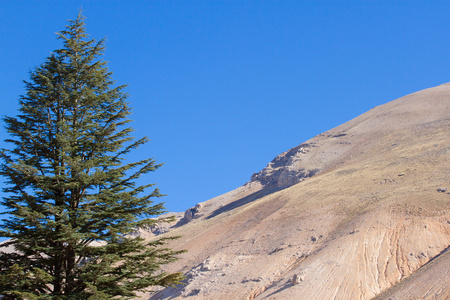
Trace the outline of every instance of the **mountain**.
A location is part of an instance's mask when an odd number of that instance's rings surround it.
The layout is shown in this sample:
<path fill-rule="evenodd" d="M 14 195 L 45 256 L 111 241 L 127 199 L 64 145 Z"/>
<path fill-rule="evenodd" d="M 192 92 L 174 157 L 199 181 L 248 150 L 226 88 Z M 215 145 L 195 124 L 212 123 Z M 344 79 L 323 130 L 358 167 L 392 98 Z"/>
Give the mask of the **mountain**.
<path fill-rule="evenodd" d="M 153 295 L 143 295 L 143 299 L 426 299 L 450 299 L 450 293 L 450 122 L 450 83 L 414 93 L 377 107 L 342 125 L 321 134 L 279 155 L 261 171 L 253 175 L 248 183 L 230 192 L 199 204 L 185 212 L 178 224 L 164 230 L 162 235 L 182 235 L 168 246 L 176 250 L 187 249 L 180 260 L 167 266 L 167 271 L 183 271 L 186 275 L 185 285 L 164 289 Z"/>

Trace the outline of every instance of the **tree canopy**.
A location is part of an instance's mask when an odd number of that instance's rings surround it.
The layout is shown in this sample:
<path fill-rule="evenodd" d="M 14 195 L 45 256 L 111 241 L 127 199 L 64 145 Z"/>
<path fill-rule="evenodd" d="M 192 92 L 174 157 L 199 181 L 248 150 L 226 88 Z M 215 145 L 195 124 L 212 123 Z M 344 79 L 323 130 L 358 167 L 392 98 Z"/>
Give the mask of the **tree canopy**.
<path fill-rule="evenodd" d="M 130 135 L 133 130 L 129 125 L 131 112 L 123 85 L 116 86 L 106 65 L 101 59 L 104 49 L 104 41 L 89 39 L 85 31 L 84 18 L 81 14 L 57 35 L 63 46 L 51 54 L 44 62 L 30 73 L 30 80 L 25 82 L 26 92 L 19 100 L 19 114 L 15 117 L 4 117 L 5 127 L 10 137 L 6 141 L 9 148 L 1 150 L 0 174 L 6 179 L 2 203 L 9 217 L 1 221 L 0 236 L 11 238 L 0 246 L 0 250 L 13 247 L 15 251 L 0 253 L 0 294 L 9 299 L 124 299 L 132 297 L 139 291 L 145 291 L 153 286 L 177 284 L 182 278 L 180 273 L 168 274 L 161 271 L 160 266 L 176 259 L 181 252 L 165 248 L 168 238 L 161 238 L 146 242 L 142 238 L 129 235 L 135 228 L 154 225 L 156 221 L 150 217 L 160 215 L 164 209 L 163 204 L 154 204 L 153 199 L 162 196 L 154 184 L 138 185 L 138 178 L 161 167 L 152 158 L 130 163 L 125 162 L 126 154 L 147 142 L 147 138 L 136 139 Z"/>

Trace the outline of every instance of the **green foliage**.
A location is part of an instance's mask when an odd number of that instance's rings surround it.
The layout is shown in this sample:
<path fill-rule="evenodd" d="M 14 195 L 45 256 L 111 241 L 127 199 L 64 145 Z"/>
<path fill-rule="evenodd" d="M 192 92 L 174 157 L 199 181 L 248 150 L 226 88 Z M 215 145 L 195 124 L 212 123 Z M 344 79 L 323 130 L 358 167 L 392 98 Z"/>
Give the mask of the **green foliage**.
<path fill-rule="evenodd" d="M 163 213 L 163 204 L 154 204 L 152 199 L 162 195 L 151 185 L 137 185 L 136 178 L 155 170 L 161 165 L 150 159 L 124 164 L 124 159 L 129 152 L 146 142 L 146 138 L 136 140 L 130 135 L 133 130 L 128 125 L 130 112 L 123 86 L 115 86 L 105 62 L 99 60 L 103 50 L 103 41 L 88 40 L 84 28 L 84 19 L 81 14 L 58 35 L 64 47 L 53 52 L 42 65 L 31 72 L 30 81 L 26 83 L 26 94 L 19 99 L 20 111 L 17 117 L 4 117 L 5 127 L 11 137 L 7 141 L 12 147 L 1 151 L 0 174 L 6 178 L 5 196 L 2 203 L 12 217 L 2 221 L 0 236 L 11 238 L 2 247 L 11 246 L 15 248 L 14 253 L 0 253 L 0 293 L 7 299 L 125 299 L 135 296 L 136 291 L 144 291 L 153 286 L 178 284 L 182 274 L 166 274 L 159 269 L 161 265 L 176 260 L 179 253 L 166 248 L 167 238 L 145 243 L 142 238 L 134 238 L 129 234 L 139 226 L 152 226 L 156 220 L 145 218 Z M 153 190 L 146 194 L 148 188 Z"/>

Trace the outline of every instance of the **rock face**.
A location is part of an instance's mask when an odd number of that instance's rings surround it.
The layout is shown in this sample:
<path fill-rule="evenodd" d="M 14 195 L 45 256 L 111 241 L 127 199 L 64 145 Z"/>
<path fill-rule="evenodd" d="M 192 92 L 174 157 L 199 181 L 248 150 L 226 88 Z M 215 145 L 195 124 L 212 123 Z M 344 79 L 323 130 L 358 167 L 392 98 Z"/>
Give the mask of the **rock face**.
<path fill-rule="evenodd" d="M 201 210 L 202 206 L 200 203 L 194 206 L 195 207 L 190 208 L 184 212 L 184 216 L 183 217 L 176 225 L 176 226 L 180 226 L 185 224 L 191 221 L 192 219 L 200 217 L 199 213 Z"/>
<path fill-rule="evenodd" d="M 273 160 L 261 171 L 252 175 L 251 182 L 258 181 L 264 186 L 273 186 L 281 188 L 287 187 L 295 184 L 315 175 L 320 169 L 306 169 L 302 167 L 307 164 L 301 162 L 307 162 L 309 157 L 310 148 L 315 147 L 315 144 L 308 144 L 304 143 L 279 155 Z"/>
<path fill-rule="evenodd" d="M 169 246 L 175 250 L 188 249 L 180 260 L 167 266 L 167 271 L 183 271 L 186 275 L 185 284 L 174 288 L 167 288 L 154 295 L 143 295 L 143 299 L 373 299 L 450 299 L 449 257 L 450 235 L 450 195 L 447 190 L 450 179 L 450 85 L 446 84 L 409 95 L 374 108 L 368 112 L 338 127 L 321 134 L 278 156 L 260 172 L 253 175 L 248 183 L 235 190 L 202 203 L 186 212 L 183 221 L 164 235 L 181 235 L 182 239 L 174 240 Z"/>

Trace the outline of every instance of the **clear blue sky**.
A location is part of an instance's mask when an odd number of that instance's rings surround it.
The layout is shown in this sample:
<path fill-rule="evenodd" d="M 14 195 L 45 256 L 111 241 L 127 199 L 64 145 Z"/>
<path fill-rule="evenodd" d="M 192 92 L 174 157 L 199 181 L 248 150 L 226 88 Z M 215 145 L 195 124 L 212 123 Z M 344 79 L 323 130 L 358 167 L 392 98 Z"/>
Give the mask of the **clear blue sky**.
<path fill-rule="evenodd" d="M 450 81 L 450 2 L 446 1 L 114 1 L 39 1 L 1 0 L 0 5 L 0 79 L 1 115 L 16 115 L 18 97 L 25 92 L 22 80 L 29 79 L 29 71 L 43 62 L 50 52 L 61 46 L 54 33 L 63 29 L 69 19 L 75 19 L 81 6 L 86 17 L 87 32 L 95 39 L 107 38 L 105 58 L 118 84 L 128 84 L 129 101 L 134 110 L 132 117 L 137 137 L 148 136 L 152 141 L 134 153 L 130 159 L 152 157 L 166 165 L 143 180 L 155 183 L 168 196 L 163 198 L 169 211 L 183 211 L 196 204 L 234 189 L 248 181 L 253 173 L 260 170 L 277 155 L 320 133 L 343 123 L 379 105 L 413 92 Z M 8 137 L 1 126 L 0 139 Z"/>

